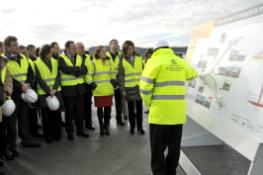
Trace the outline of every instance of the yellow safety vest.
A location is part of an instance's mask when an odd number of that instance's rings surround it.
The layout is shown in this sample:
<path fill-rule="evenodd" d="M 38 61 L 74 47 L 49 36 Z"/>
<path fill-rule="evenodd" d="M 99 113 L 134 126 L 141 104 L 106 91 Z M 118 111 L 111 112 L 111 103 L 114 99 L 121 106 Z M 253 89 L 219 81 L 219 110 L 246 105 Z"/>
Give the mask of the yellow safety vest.
<path fill-rule="evenodd" d="M 93 67 L 90 55 L 86 54 L 85 63 L 86 68 L 87 66 L 87 70 L 88 70 L 86 75 L 85 76 L 85 81 L 88 85 L 89 84 L 92 82 L 93 68 Z"/>
<path fill-rule="evenodd" d="M 130 63 L 124 58 L 123 57 L 122 64 L 124 71 L 124 86 L 126 87 L 130 87 L 139 86 L 140 80 L 142 74 L 143 66 L 142 58 L 141 57 L 136 55 L 133 59 L 134 59 L 134 63 L 133 65 Z"/>
<path fill-rule="evenodd" d="M 107 52 L 106 54 L 110 59 L 112 66 L 113 74 L 113 78 L 114 76 L 115 80 L 118 73 L 118 68 L 120 61 L 120 57 L 119 52 L 115 59 L 114 61 L 113 59 L 110 52 Z"/>
<path fill-rule="evenodd" d="M 65 73 L 61 71 L 61 85 L 64 86 L 75 86 L 73 85 L 83 84 L 84 82 L 84 76 L 75 77 L 74 75 L 69 74 L 65 74 Z M 66 54 L 62 54 L 61 56 L 65 62 L 67 66 L 75 66 L 81 67 L 82 63 L 82 59 L 80 55 L 77 55 L 76 58 L 76 63 L 77 64 L 73 65 L 71 61 Z"/>
<path fill-rule="evenodd" d="M 35 70 L 34 61 L 29 58 L 28 59 L 29 64 L 32 69 L 34 74 L 35 74 Z"/>
<path fill-rule="evenodd" d="M 6 79 L 6 70 L 7 72 L 6 66 L 4 66 L 1 71 L 1 78 L 2 84 L 4 84 Z"/>
<path fill-rule="evenodd" d="M 52 71 L 51 71 L 41 58 L 39 58 L 34 62 L 36 67 L 38 68 L 41 78 L 44 80 L 51 90 L 52 90 L 56 80 L 56 78 L 58 74 L 58 61 L 53 58 L 51 58 Z M 37 93 L 40 95 L 46 94 L 47 93 L 43 90 L 39 84 L 37 84 Z M 61 89 L 60 85 L 57 90 L 58 91 L 62 90 Z"/>
<path fill-rule="evenodd" d="M 172 49 L 166 48 L 155 50 L 152 56 L 148 61 L 144 69 L 143 74 L 141 78 L 140 85 L 140 92 L 145 105 L 149 107 L 149 123 L 154 124 L 167 125 L 184 124 L 186 121 L 186 102 L 185 98 L 186 92 L 185 82 L 192 79 L 196 78 L 198 74 L 186 61 L 182 59 L 175 55 Z"/>
<path fill-rule="evenodd" d="M 103 64 L 101 59 L 94 59 L 93 62 L 92 61 L 94 67 L 93 80 L 97 85 L 96 89 L 93 91 L 93 95 L 96 96 L 109 96 L 114 94 L 114 89 L 111 83 L 112 75 L 112 69 L 110 60 L 106 60 L 104 64 Z"/>
<path fill-rule="evenodd" d="M 6 72 L 7 70 L 6 65 L 2 68 L 1 73 L 1 78 L 3 85 L 6 79 Z M 0 56 L 5 57 L 4 53 L 3 55 L 2 53 Z"/>
<path fill-rule="evenodd" d="M 28 69 L 29 65 L 28 60 L 27 58 L 21 55 L 20 54 L 21 59 L 20 57 L 20 66 L 17 61 L 13 60 L 8 60 L 7 67 L 8 71 L 9 71 L 12 77 L 13 78 L 18 81 L 22 84 L 26 81 L 27 77 Z"/>

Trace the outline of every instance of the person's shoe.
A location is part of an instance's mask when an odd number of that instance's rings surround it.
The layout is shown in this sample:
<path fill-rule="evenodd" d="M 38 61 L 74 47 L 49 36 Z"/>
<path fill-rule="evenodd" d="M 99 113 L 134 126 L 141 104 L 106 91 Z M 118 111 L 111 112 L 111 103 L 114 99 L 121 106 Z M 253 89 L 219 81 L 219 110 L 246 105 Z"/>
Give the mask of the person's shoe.
<path fill-rule="evenodd" d="M 19 157 L 19 152 L 17 150 L 14 150 L 10 152 L 14 155 L 15 159 L 17 157 Z"/>
<path fill-rule="evenodd" d="M 143 113 L 148 114 L 149 114 L 149 110 L 148 110 Z"/>
<path fill-rule="evenodd" d="M 68 134 L 67 138 L 69 141 L 73 141 L 74 139 L 73 134 Z"/>
<path fill-rule="evenodd" d="M 77 135 L 83 137 L 88 138 L 89 136 L 90 135 L 84 132 L 77 132 Z"/>
<path fill-rule="evenodd" d="M 43 138 L 44 136 L 44 135 L 39 133 L 30 134 L 33 136 L 31 137 L 39 138 Z"/>
<path fill-rule="evenodd" d="M 100 128 L 100 136 L 103 136 L 104 134 L 104 129 L 102 128 Z"/>
<path fill-rule="evenodd" d="M 109 136 L 110 134 L 109 127 L 105 127 L 105 134 Z"/>
<path fill-rule="evenodd" d="M 61 139 L 61 137 L 54 137 L 53 140 L 59 142 Z"/>
<path fill-rule="evenodd" d="M 145 135 L 145 131 L 142 129 L 140 129 L 138 130 L 139 134 L 144 135 Z"/>
<path fill-rule="evenodd" d="M 0 159 L 0 167 L 3 167 L 5 165 L 1 157 Z"/>
<path fill-rule="evenodd" d="M 33 147 L 31 148 L 36 147 L 41 147 L 41 144 L 33 141 L 25 141 L 27 142 L 22 141 L 22 143 L 21 143 L 23 147 Z"/>
<path fill-rule="evenodd" d="M 130 134 L 133 135 L 134 135 L 135 132 L 134 129 L 130 129 Z"/>
<path fill-rule="evenodd" d="M 46 137 L 45 142 L 51 144 L 53 140 L 51 138 L 47 138 Z"/>
<path fill-rule="evenodd" d="M 117 125 L 121 126 L 125 126 L 125 123 L 121 120 L 117 120 Z"/>
<path fill-rule="evenodd" d="M 86 128 L 93 131 L 96 129 L 94 127 L 90 126 Z"/>
<path fill-rule="evenodd" d="M 15 157 L 14 153 L 8 151 L 4 154 L 4 158 L 7 160 L 13 160 L 16 156 Z"/>

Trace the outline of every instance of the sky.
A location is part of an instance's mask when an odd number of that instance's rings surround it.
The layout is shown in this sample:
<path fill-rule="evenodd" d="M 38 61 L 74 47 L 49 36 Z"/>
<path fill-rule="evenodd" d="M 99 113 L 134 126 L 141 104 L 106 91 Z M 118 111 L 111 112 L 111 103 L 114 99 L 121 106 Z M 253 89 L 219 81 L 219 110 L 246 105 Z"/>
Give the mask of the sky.
<path fill-rule="evenodd" d="M 121 44 L 126 40 L 132 40 L 136 46 L 145 47 L 151 47 L 156 40 L 163 39 L 167 40 L 171 46 L 187 46 L 190 38 L 191 30 L 193 27 L 204 22 L 222 17 L 250 7 L 258 4 L 259 0 L 158 0 L 66 0 L 0 0 L 0 40 L 3 41 L 6 36 L 11 35 L 17 36 L 19 44 L 25 45 L 32 44 L 39 46 L 56 41 L 63 47 L 67 40 L 79 41 L 84 43 L 87 48 L 92 46 L 103 45 L 107 45 L 111 39 L 116 38 Z"/>

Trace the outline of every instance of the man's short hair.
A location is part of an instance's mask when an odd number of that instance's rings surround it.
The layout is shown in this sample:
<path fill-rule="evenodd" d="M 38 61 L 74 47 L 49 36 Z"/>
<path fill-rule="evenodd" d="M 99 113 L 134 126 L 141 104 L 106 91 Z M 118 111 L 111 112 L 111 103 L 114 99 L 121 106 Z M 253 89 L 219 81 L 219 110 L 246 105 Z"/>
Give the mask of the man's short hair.
<path fill-rule="evenodd" d="M 55 45 L 58 45 L 58 42 L 54 42 L 56 41 L 52 42 L 50 45 L 52 49 L 53 47 L 54 49 Z"/>
<path fill-rule="evenodd" d="M 70 45 L 75 43 L 72 41 L 67 41 L 65 44 L 65 48 L 70 48 Z"/>
<path fill-rule="evenodd" d="M 8 46 L 6 47 L 10 47 L 11 43 L 12 42 L 16 42 L 17 40 L 18 39 L 14 36 L 9 36 L 5 38 L 4 43 L 5 47 Z"/>
<path fill-rule="evenodd" d="M 30 45 L 27 45 L 26 49 L 29 50 L 37 48 L 32 44 L 28 44 Z"/>

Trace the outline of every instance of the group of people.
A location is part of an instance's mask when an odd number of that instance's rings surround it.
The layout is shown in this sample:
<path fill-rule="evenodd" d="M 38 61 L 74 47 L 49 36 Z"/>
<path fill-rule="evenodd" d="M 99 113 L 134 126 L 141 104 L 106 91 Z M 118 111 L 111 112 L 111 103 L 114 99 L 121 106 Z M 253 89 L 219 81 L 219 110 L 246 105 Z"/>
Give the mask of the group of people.
<path fill-rule="evenodd" d="M 136 125 L 139 134 L 145 134 L 143 127 L 143 106 L 141 96 L 140 98 L 139 84 L 144 64 L 141 56 L 135 52 L 135 44 L 131 41 L 125 41 L 122 48 L 122 52 L 119 51 L 119 44 L 116 39 L 110 40 L 108 52 L 104 46 L 98 46 L 93 56 L 86 52 L 84 44 L 80 42 L 75 43 L 72 41 L 66 41 L 64 51 L 61 51 L 58 42 L 53 42 L 50 44 L 43 45 L 40 49 L 31 44 L 26 47 L 18 45 L 17 37 L 9 36 L 0 44 L 1 81 L 2 105 L 7 98 L 11 98 L 15 102 L 16 108 L 12 115 L 8 117 L 1 114 L 0 127 L 0 132 L 1 138 L 0 143 L 1 159 L 11 160 L 18 156 L 17 145 L 17 133 L 20 138 L 23 147 L 39 147 L 42 145 L 35 141 L 34 137 L 43 137 L 48 144 L 61 139 L 61 126 L 65 126 L 68 141 L 74 140 L 74 128 L 76 128 L 76 135 L 87 138 L 89 137 L 88 130 L 94 130 L 92 119 L 92 96 L 94 96 L 95 105 L 97 108 L 97 112 L 100 135 L 110 135 L 109 125 L 110 125 L 112 101 L 115 97 L 116 115 L 117 125 L 124 126 L 123 115 L 123 101 L 125 100 L 128 105 L 128 116 L 130 124 L 130 134 L 134 136 Z M 27 92 L 30 88 L 38 93 L 38 99 L 37 103 L 28 103 L 23 100 L 22 94 Z M 59 104 L 59 108 L 54 111 L 49 109 L 47 102 L 49 96 L 58 98 Z M 39 115 L 42 120 L 43 136 L 39 130 Z M 61 112 L 65 112 L 65 123 L 62 119 Z"/>
<path fill-rule="evenodd" d="M 123 126 L 123 100 L 127 104 L 130 129 L 130 134 L 134 136 L 136 129 L 139 134 L 144 135 L 143 122 L 143 103 L 149 110 L 150 137 L 151 151 L 152 156 L 151 161 L 152 170 L 154 175 L 175 175 L 179 159 L 183 124 L 186 122 L 186 103 L 185 99 L 186 91 L 185 82 L 195 78 L 199 75 L 192 67 L 174 53 L 166 41 L 159 41 L 154 45 L 153 49 L 149 49 L 145 55 L 145 59 L 135 52 L 135 44 L 131 41 L 125 41 L 120 52 L 118 40 L 114 39 L 110 41 L 108 52 L 105 46 L 98 46 L 92 56 L 85 51 L 85 47 L 82 42 L 66 41 L 64 52 L 61 52 L 58 42 L 44 45 L 38 50 L 33 44 L 26 47 L 19 46 L 16 36 L 8 36 L 0 46 L 0 66 L 1 70 L 0 93 L 0 106 L 10 97 L 15 102 L 16 108 L 13 114 L 9 117 L 3 116 L 0 110 L 0 159 L 11 160 L 18 156 L 17 145 L 17 133 L 20 138 L 23 147 L 38 147 L 42 145 L 34 140 L 34 138 L 43 136 L 39 133 L 38 116 L 42 118 L 43 135 L 46 142 L 50 143 L 61 139 L 61 125 L 65 125 L 68 141 L 74 140 L 74 127 L 77 135 L 85 138 L 89 137 L 87 130 L 94 130 L 92 119 L 92 95 L 94 100 L 97 111 L 100 135 L 110 135 L 111 108 L 113 104 L 113 96 L 115 100 L 117 124 Z M 31 88 L 38 93 L 38 100 L 36 104 L 28 103 L 23 99 L 23 93 L 27 93 Z M 50 97 L 56 97 L 60 106 L 55 110 L 51 110 L 46 100 Z M 61 112 L 65 112 L 65 123 L 62 122 Z M 168 153 L 165 158 L 164 154 L 166 147 L 168 147 Z"/>

